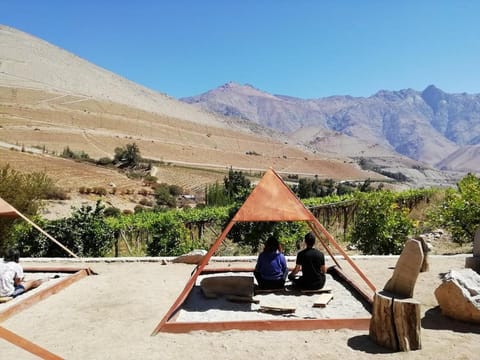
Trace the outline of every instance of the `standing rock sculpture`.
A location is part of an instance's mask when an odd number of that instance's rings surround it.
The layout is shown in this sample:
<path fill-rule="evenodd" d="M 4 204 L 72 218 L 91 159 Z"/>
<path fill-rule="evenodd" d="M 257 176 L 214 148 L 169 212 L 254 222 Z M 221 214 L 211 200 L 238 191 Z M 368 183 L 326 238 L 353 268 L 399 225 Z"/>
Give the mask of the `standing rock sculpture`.
<path fill-rule="evenodd" d="M 372 316 L 370 323 L 369 334 L 372 339 L 378 344 L 395 351 L 408 351 L 421 349 L 420 324 L 420 303 L 412 298 L 416 281 L 422 267 L 424 258 L 421 241 L 410 239 L 405 244 L 405 246 L 398 260 L 391 278 L 387 281 L 383 291 L 377 291 L 374 296 Z"/>

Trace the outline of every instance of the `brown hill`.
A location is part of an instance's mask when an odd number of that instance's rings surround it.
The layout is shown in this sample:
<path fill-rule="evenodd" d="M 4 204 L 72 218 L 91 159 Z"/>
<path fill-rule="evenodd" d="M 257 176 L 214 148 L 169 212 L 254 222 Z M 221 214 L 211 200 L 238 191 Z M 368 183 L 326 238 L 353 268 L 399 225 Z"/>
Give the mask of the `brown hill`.
<path fill-rule="evenodd" d="M 140 188 L 142 184 L 112 170 L 57 158 L 67 146 L 73 151 L 86 153 L 92 158 L 113 157 L 114 149 L 130 143 L 137 143 L 143 157 L 160 163 L 153 171 L 159 182 L 182 185 L 187 191 L 203 191 L 205 184 L 221 180 L 230 167 L 252 173 L 261 172 L 272 166 L 278 172 L 337 179 L 349 179 L 384 178 L 376 173 L 363 171 L 347 160 L 323 156 L 289 144 L 279 135 L 252 123 L 233 122 L 137 85 L 41 40 L 11 28 L 0 26 L 0 41 L 2 48 L 0 55 L 0 148 L 16 148 L 23 151 L 1 150 L 0 165 L 7 164 L 22 171 L 41 170 L 53 177 L 59 185 L 74 193 L 81 187 L 108 186 L 113 183 L 126 189 L 130 187 Z"/>

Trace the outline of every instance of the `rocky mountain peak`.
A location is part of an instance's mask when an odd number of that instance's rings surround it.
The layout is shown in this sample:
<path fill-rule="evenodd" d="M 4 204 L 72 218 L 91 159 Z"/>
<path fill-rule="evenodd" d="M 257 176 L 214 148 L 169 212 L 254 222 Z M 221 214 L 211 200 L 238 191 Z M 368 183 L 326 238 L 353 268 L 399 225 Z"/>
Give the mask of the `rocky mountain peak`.
<path fill-rule="evenodd" d="M 429 85 L 422 93 L 421 95 L 423 99 L 434 111 L 438 110 L 439 103 L 443 100 L 445 100 L 447 94 L 442 91 L 442 90 L 433 85 Z"/>

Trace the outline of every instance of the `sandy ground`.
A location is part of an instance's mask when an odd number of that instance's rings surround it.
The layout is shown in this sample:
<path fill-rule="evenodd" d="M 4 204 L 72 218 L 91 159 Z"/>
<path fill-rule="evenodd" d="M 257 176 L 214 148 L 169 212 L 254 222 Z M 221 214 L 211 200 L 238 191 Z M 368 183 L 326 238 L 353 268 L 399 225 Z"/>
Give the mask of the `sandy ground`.
<path fill-rule="evenodd" d="M 414 297 L 422 303 L 422 350 L 405 353 L 393 353 L 374 344 L 368 335 L 368 331 L 338 330 L 296 331 L 230 331 L 214 333 L 199 331 L 183 334 L 160 333 L 154 337 L 150 335 L 183 288 L 193 269 L 193 265 L 152 262 L 85 263 L 100 274 L 82 279 L 69 287 L 4 321 L 2 326 L 67 359 L 253 359 L 271 357 L 278 359 L 337 359 L 344 358 L 367 359 L 476 359 L 480 350 L 480 327 L 451 320 L 441 315 L 433 292 L 440 283 L 439 274 L 464 267 L 465 256 L 430 256 L 430 271 L 419 274 Z M 382 288 L 392 273 L 398 257 L 359 257 L 354 260 L 377 287 Z M 0 339 L 0 359 L 32 359 L 36 357 Z"/>

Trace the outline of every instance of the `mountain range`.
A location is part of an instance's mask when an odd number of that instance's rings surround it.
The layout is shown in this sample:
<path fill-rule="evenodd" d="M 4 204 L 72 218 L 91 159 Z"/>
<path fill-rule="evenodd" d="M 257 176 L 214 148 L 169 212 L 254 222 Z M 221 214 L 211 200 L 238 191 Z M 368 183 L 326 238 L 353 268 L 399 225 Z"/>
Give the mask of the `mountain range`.
<path fill-rule="evenodd" d="M 348 157 L 366 157 L 371 158 L 402 155 L 436 169 L 466 172 L 480 172 L 480 94 L 449 94 L 432 85 L 421 91 L 407 89 L 396 91 L 381 90 L 369 97 L 336 96 L 314 99 L 302 99 L 290 96 L 269 94 L 252 86 L 230 82 L 219 87 L 197 96 L 182 98 L 182 101 L 223 116 L 252 121 L 260 125 L 280 131 L 292 140 L 303 144 L 320 153 L 331 153 Z"/>
<path fill-rule="evenodd" d="M 142 157 L 164 165 L 154 172 L 159 181 L 179 185 L 187 189 L 203 192 L 206 184 L 221 180 L 230 167 L 256 174 L 273 167 L 280 174 L 358 181 L 369 179 L 391 183 L 392 179 L 401 180 L 400 187 L 453 185 L 466 172 L 479 170 L 479 96 L 464 94 L 447 94 L 431 85 L 421 93 L 413 90 L 381 91 L 368 98 L 341 96 L 305 100 L 289 96 L 269 94 L 250 85 L 241 85 L 231 82 L 196 97 L 178 99 L 149 89 L 124 78 L 43 40 L 13 28 L 0 25 L 0 165 L 7 163 L 14 167 L 46 170 L 53 161 L 52 155 L 59 155 L 68 146 L 70 151 L 87 154 L 92 160 L 113 156 L 115 148 L 134 142 L 139 146 Z M 54 176 L 69 187 L 84 186 L 90 180 L 97 186 L 109 186 L 112 176 L 93 167 L 74 170 L 70 179 L 59 163 L 55 161 Z M 25 149 L 36 156 L 22 159 L 6 149 Z M 71 166 L 70 162 L 62 161 L 65 167 Z"/>
<path fill-rule="evenodd" d="M 135 142 L 141 151 L 141 156 L 158 164 L 154 173 L 159 182 L 179 185 L 189 191 L 204 192 L 206 184 L 222 180 L 229 168 L 245 171 L 256 176 L 271 167 L 281 174 L 362 181 L 369 178 L 380 181 L 388 179 L 377 172 L 363 169 L 352 159 L 332 153 L 314 152 L 306 146 L 289 140 L 284 134 L 249 120 L 230 117 L 203 110 L 162 93 L 157 92 L 137 84 L 34 36 L 10 27 L 0 25 L 0 166 L 7 164 L 22 171 L 33 170 L 45 171 L 62 185 L 73 190 L 79 187 L 109 187 L 114 180 L 118 186 L 118 174 L 113 175 L 109 169 L 85 164 L 80 169 L 77 162 L 57 157 L 68 147 L 71 152 L 88 155 L 90 159 L 112 158 L 116 148 Z M 131 186 L 132 179 L 124 179 L 125 187 Z"/>

